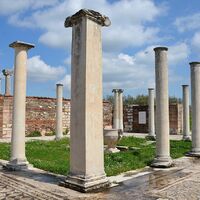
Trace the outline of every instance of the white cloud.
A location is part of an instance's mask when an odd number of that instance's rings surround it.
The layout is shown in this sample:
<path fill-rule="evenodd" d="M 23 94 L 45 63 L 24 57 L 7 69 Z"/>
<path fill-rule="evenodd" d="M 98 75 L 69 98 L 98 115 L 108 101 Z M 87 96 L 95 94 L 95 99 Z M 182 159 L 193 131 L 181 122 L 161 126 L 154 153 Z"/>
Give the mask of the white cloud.
<path fill-rule="evenodd" d="M 149 87 L 155 87 L 155 57 L 153 49 L 155 46 L 150 46 L 145 49 L 141 51 L 137 52 L 133 55 L 123 54 L 122 53 L 118 55 L 112 54 L 105 54 L 103 61 L 104 85 L 104 89 L 110 90 L 113 88 L 123 88 L 127 90 L 134 89 L 146 89 Z M 185 61 L 186 61 L 190 52 L 188 46 L 184 43 L 179 43 L 169 47 L 168 55 L 169 65 L 169 79 L 170 83 L 179 82 L 182 80 L 182 77 L 178 75 L 174 72 L 176 65 Z M 156 45 L 157 47 L 161 45 Z"/>
<path fill-rule="evenodd" d="M 192 40 L 192 44 L 195 48 L 200 49 L 200 32 L 196 32 L 193 37 Z"/>
<path fill-rule="evenodd" d="M 176 27 L 177 27 L 180 32 L 188 31 L 198 29 L 200 28 L 200 22 L 199 24 L 200 18 L 200 13 L 195 13 L 195 14 L 182 17 L 177 18 L 174 23 Z"/>
<path fill-rule="evenodd" d="M 63 86 L 67 89 L 68 93 L 71 91 L 71 75 L 67 74 L 66 74 L 63 79 L 60 80 L 56 83 L 60 83 L 64 85 Z"/>
<path fill-rule="evenodd" d="M 48 6 L 56 5 L 55 4 L 59 1 L 57 0 L 47 0 L 49 1 L 43 0 L 9 0 L 1 0 L 0 3 L 0 15 L 11 15 L 17 12 L 21 12 L 29 9 L 33 10 L 41 8 Z"/>
<path fill-rule="evenodd" d="M 34 81 L 43 82 L 51 80 L 56 80 L 65 73 L 65 71 L 64 67 L 60 66 L 56 67 L 51 66 L 45 63 L 40 57 L 41 56 L 35 56 L 33 57 L 28 59 L 28 64 L 27 62 L 28 70 L 28 75 L 29 79 L 33 80 Z"/>
<path fill-rule="evenodd" d="M 110 17 L 112 24 L 109 28 L 103 28 L 103 38 L 104 49 L 111 51 L 112 50 L 120 52 L 123 49 L 129 47 L 139 46 L 152 43 L 159 40 L 158 35 L 159 29 L 150 24 L 155 20 L 157 16 L 163 14 L 165 11 L 165 7 L 161 5 L 156 5 L 153 0 L 121 0 L 110 3 L 106 0 L 75 0 L 63 0 L 56 4 L 49 5 L 46 9 L 39 9 L 33 12 L 27 16 L 26 14 L 17 13 L 9 18 L 10 23 L 14 25 L 32 28 L 40 28 L 43 32 L 39 39 L 40 42 L 46 45 L 53 47 L 69 47 L 71 42 L 71 29 L 64 29 L 64 21 L 66 17 L 74 13 L 78 10 L 85 7 L 96 10 Z M 35 2 L 39 2 L 39 0 L 35 0 Z"/>

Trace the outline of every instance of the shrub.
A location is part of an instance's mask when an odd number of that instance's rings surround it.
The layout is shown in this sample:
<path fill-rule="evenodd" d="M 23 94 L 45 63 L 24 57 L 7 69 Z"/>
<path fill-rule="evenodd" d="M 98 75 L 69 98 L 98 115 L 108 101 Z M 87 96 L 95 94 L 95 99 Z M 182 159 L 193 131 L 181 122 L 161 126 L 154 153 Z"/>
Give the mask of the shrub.
<path fill-rule="evenodd" d="M 41 136 L 41 132 L 36 130 L 31 132 L 26 136 L 29 137 L 37 137 Z"/>
<path fill-rule="evenodd" d="M 45 135 L 46 136 L 54 136 L 55 135 L 55 131 L 54 130 L 50 132 L 46 132 Z"/>

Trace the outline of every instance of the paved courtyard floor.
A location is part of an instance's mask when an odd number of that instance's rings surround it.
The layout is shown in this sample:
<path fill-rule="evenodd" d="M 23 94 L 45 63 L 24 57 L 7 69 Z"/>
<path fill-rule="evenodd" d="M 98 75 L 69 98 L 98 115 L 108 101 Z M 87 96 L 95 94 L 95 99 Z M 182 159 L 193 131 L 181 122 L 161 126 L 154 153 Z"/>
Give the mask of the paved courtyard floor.
<path fill-rule="evenodd" d="M 147 167 L 142 170 L 128 172 L 121 175 L 109 178 L 110 181 L 113 182 L 113 186 L 105 191 L 97 193 L 84 194 L 65 188 L 58 186 L 58 183 L 66 177 L 52 174 L 46 172 L 35 168 L 30 168 L 29 170 L 18 172 L 9 172 L 0 168 L 0 199 L 66 199 L 72 199 L 77 200 L 81 199 L 92 200 L 120 200 L 124 199 L 129 200 L 138 200 L 142 199 L 147 200 L 155 199 L 164 200 L 200 200 L 200 159 L 184 157 L 175 161 L 175 167 L 168 169 L 154 169 Z M 5 164 L 5 161 L 1 160 L 0 163 Z"/>

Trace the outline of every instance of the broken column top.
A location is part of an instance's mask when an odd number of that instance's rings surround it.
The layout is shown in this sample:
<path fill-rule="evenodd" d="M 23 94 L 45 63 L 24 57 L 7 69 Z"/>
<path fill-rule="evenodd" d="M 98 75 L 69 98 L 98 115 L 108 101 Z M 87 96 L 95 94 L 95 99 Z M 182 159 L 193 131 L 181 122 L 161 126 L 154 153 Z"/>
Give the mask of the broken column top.
<path fill-rule="evenodd" d="M 34 48 L 36 46 L 34 44 L 28 43 L 21 41 L 16 41 L 12 43 L 8 46 L 13 48 L 20 47 L 26 47 L 28 49 Z"/>
<path fill-rule="evenodd" d="M 100 13 L 93 10 L 87 9 L 82 9 L 78 11 L 78 12 L 73 15 L 66 18 L 64 25 L 67 29 L 67 27 L 72 27 L 73 25 L 78 23 L 80 19 L 80 18 L 85 17 L 86 17 L 102 26 L 110 26 L 111 22 L 109 18 L 107 16 L 100 14 Z"/>
<path fill-rule="evenodd" d="M 154 88 L 148 88 L 148 90 L 154 90 Z"/>
<path fill-rule="evenodd" d="M 2 72 L 4 76 L 9 76 L 13 75 L 13 70 L 3 69 Z"/>
<path fill-rule="evenodd" d="M 112 92 L 114 92 L 117 93 L 115 92 L 122 93 L 123 91 L 123 89 L 113 89 Z"/>

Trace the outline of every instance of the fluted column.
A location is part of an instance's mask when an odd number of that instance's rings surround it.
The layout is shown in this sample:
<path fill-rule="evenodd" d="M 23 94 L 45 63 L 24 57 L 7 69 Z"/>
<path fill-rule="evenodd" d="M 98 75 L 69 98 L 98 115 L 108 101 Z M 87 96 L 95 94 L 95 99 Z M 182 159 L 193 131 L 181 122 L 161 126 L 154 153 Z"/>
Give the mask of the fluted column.
<path fill-rule="evenodd" d="M 5 77 L 5 96 L 10 96 L 11 94 L 11 81 L 10 77 L 13 75 L 13 71 L 11 70 L 6 69 L 2 70 L 2 72 Z"/>
<path fill-rule="evenodd" d="M 200 155 L 200 62 L 192 62 L 190 63 L 191 75 L 191 96 L 192 114 L 192 150 L 190 153 L 191 156 L 195 156 L 199 157 Z"/>
<path fill-rule="evenodd" d="M 102 52 L 101 31 L 101 27 L 110 25 L 110 20 L 106 17 L 97 12 L 92 10 L 83 9 L 75 14 L 67 18 L 65 22 L 65 27 L 72 27 L 72 68 L 71 72 L 72 76 L 71 85 L 71 115 L 70 138 L 70 172 L 66 180 L 62 185 L 84 192 L 88 192 L 108 185 L 108 181 L 105 174 L 104 167 L 103 140 L 103 114 L 102 91 Z"/>
<path fill-rule="evenodd" d="M 114 105 L 113 120 L 113 129 L 119 129 L 119 89 L 113 89 L 112 91 L 114 94 Z"/>
<path fill-rule="evenodd" d="M 169 134 L 169 115 L 168 84 L 168 71 L 167 52 L 168 48 L 164 47 L 156 47 L 158 48 L 154 48 L 155 54 L 155 65 L 156 87 L 156 156 L 152 164 L 153 167 L 170 167 L 172 164 L 172 160 L 170 156 Z"/>
<path fill-rule="evenodd" d="M 63 84 L 56 84 L 57 103 L 56 106 L 56 140 L 58 140 L 62 138 L 63 136 L 63 125 L 62 116 L 63 112 L 62 114 L 63 102 Z"/>
<path fill-rule="evenodd" d="M 155 134 L 155 125 L 154 114 L 155 116 L 154 109 L 154 88 L 149 88 L 148 91 L 148 119 L 149 133 L 149 137 L 152 137 L 152 139 L 155 139 L 156 135 Z"/>
<path fill-rule="evenodd" d="M 189 118 L 190 120 L 189 104 L 189 86 L 187 85 L 182 85 L 183 95 L 183 140 L 191 140 L 190 131 L 190 123 Z"/>
<path fill-rule="evenodd" d="M 11 149 L 11 156 L 10 161 L 6 167 L 12 170 L 18 170 L 29 167 L 28 166 L 28 162 L 26 158 L 25 151 L 25 119 L 26 97 L 26 84 L 27 52 L 28 50 L 34 47 L 34 45 L 27 43 L 22 42 L 20 41 L 16 41 L 9 45 L 11 47 L 15 49 L 15 56 L 14 75 L 15 73 L 14 80 L 14 86 L 13 113 L 12 128 Z"/>

